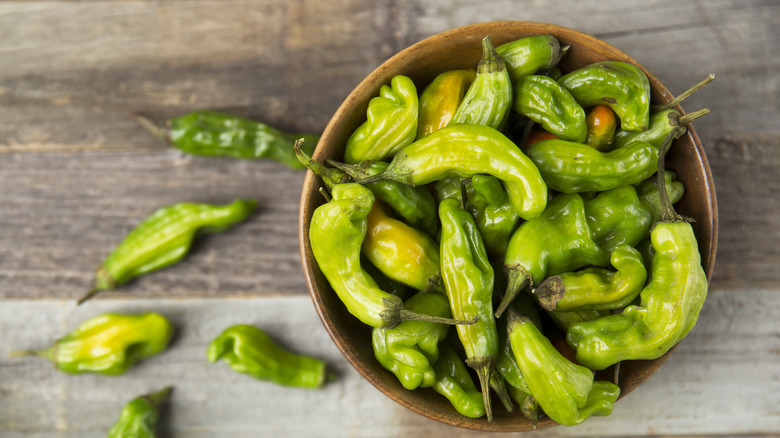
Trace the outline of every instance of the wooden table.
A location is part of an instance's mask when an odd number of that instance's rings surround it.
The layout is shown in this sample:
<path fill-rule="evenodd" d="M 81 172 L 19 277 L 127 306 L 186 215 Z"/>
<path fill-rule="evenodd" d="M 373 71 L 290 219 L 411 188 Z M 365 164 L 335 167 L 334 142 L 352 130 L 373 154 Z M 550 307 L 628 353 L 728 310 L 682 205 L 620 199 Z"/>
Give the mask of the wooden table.
<path fill-rule="evenodd" d="M 114 422 L 124 403 L 134 396 L 172 383 L 175 388 L 165 420 L 166 437 L 318 436 L 475 436 L 480 434 L 436 423 L 395 404 L 362 379 L 340 355 L 317 318 L 302 276 L 297 241 L 297 213 L 303 173 L 273 163 L 191 157 L 164 146 L 127 115 L 138 111 L 160 121 L 197 109 L 217 109 L 261 120 L 286 130 L 320 132 L 345 96 L 364 76 L 397 51 L 434 33 L 470 23 L 509 19 L 556 23 L 598 36 L 633 56 L 677 94 L 713 71 L 717 80 L 685 102 L 685 109 L 711 108 L 712 113 L 694 124 L 707 152 L 717 189 L 720 223 L 718 254 L 709 296 L 697 326 L 656 374 L 615 406 L 613 416 L 590 419 L 580 427 L 539 430 L 535 436 L 692 435 L 780 435 L 780 222 L 780 126 L 778 122 L 780 99 L 780 3 L 773 1 L 510 1 L 416 0 L 140 1 L 0 2 L 0 300 L 0 437 L 101 437 Z M 202 239 L 185 263 L 151 274 L 79 308 L 73 301 L 88 289 L 95 266 L 135 224 L 160 206 L 182 201 L 223 203 L 238 197 L 256 198 L 260 204 L 258 215 L 229 233 Z M 151 310 L 167 314 L 178 331 L 169 352 L 148 360 L 121 377 L 65 376 L 41 360 L 7 358 L 9 351 L 45 346 L 89 317 L 107 311 L 132 312 Z M 324 358 L 341 377 L 321 391 L 286 389 L 252 380 L 205 360 L 205 347 L 221 330 L 234 323 L 258 324 L 292 349 Z"/>

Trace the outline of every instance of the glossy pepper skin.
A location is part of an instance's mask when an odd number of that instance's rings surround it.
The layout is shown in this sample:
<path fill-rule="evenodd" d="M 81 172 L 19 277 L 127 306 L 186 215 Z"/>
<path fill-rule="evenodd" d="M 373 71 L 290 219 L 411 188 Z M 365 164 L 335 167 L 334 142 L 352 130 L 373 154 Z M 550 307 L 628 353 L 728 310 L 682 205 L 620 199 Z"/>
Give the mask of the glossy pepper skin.
<path fill-rule="evenodd" d="M 368 105 L 366 122 L 359 126 L 347 141 L 344 158 L 347 163 L 355 163 L 366 160 L 383 160 L 394 155 L 397 151 L 414 141 L 417 133 L 419 103 L 416 87 L 410 78 L 402 75 L 397 75 L 391 79 L 391 85 L 382 85 L 379 92 L 379 96 L 372 98 Z"/>
<path fill-rule="evenodd" d="M 407 390 L 411 390 L 421 387 L 431 387 L 436 383 L 437 377 L 434 365 L 439 358 L 439 345 L 446 337 L 449 326 L 438 323 L 422 321 L 405 321 L 391 329 L 376 328 L 372 329 L 372 345 L 375 357 L 382 366 L 393 373 Z M 404 302 L 404 307 L 412 311 L 423 314 L 433 315 L 444 318 L 450 318 L 451 314 L 448 300 L 444 295 L 428 293 L 417 293 Z"/>
<path fill-rule="evenodd" d="M 106 313 L 88 319 L 71 332 L 56 341 L 52 347 L 43 350 L 15 352 L 12 356 L 38 356 L 50 360 L 59 370 L 69 374 L 93 373 L 105 375 L 120 375 L 137 362 L 160 353 L 166 349 L 173 334 L 173 326 L 164 316 L 154 313 L 148 313 L 136 315 L 126 315 L 114 313 Z"/>
<path fill-rule="evenodd" d="M 458 124 L 445 127 L 415 142 L 398 152 L 386 170 L 374 176 L 356 182 L 364 184 L 386 179 L 398 181 L 413 186 L 426 184 L 449 177 L 470 177 L 476 174 L 489 174 L 501 180 L 506 190 L 513 207 L 522 218 L 529 219 L 540 215 L 547 203 L 547 188 L 538 170 L 531 160 L 520 151 L 516 145 L 499 131 L 486 126 L 462 124 Z M 343 164 L 330 161 L 333 166 L 343 166 Z"/>
<path fill-rule="evenodd" d="M 572 311 L 584 310 L 619 309 L 628 305 L 636 298 L 644 287 L 647 277 L 647 273 L 642 256 L 633 246 L 626 244 L 621 244 L 610 254 L 610 263 L 615 270 L 593 267 L 578 271 L 562 273 L 545 279 L 533 292 L 542 306 L 547 310 Z"/>
<path fill-rule="evenodd" d="M 583 200 L 586 215 L 593 239 L 605 254 L 611 254 L 619 245 L 624 244 L 634 246 L 647 236 L 653 223 L 653 215 L 651 210 L 642 202 L 633 186 L 628 185 L 602 192 L 593 198 Z"/>
<path fill-rule="evenodd" d="M 541 408 L 550 418 L 562 425 L 569 426 L 579 424 L 592 415 L 606 416 L 612 413 L 613 406 L 619 395 L 621 389 L 613 383 L 594 380 L 593 372 L 587 368 L 573 363 L 563 356 L 529 319 L 518 314 L 513 308 L 508 311 L 508 335 L 517 364 L 527 380 L 531 392 Z"/>
<path fill-rule="evenodd" d="M 325 363 L 316 358 L 295 354 L 281 347 L 262 330 L 250 325 L 239 324 L 227 328 L 208 345 L 207 358 L 212 363 L 222 360 L 234 371 L 248 375 L 260 381 L 268 381 L 283 386 L 306 388 L 321 388 L 329 378 Z"/>
<path fill-rule="evenodd" d="M 526 153 L 537 167 L 549 188 L 564 193 L 576 193 L 596 191 L 604 191 L 624 185 L 638 183 L 652 175 L 657 167 L 658 149 L 649 143 L 638 141 L 625 147 L 607 152 L 601 152 L 586 144 L 552 139 L 540 141 L 530 146 Z"/>
<path fill-rule="evenodd" d="M 620 128 L 625 131 L 638 132 L 646 130 L 649 124 L 650 85 L 647 76 L 640 68 L 628 63 L 617 61 L 601 61 L 573 71 L 561 77 L 558 81 L 563 87 L 567 88 L 578 102 L 584 107 L 588 107 L 603 104 L 609 106 L 617 115 L 620 120 Z"/>
<path fill-rule="evenodd" d="M 453 317 L 459 319 L 479 318 L 475 324 L 457 326 L 457 333 L 466 353 L 466 364 L 475 370 L 479 378 L 488 420 L 492 421 L 492 411 L 489 395 L 489 385 L 499 351 L 499 339 L 493 311 L 492 299 L 494 282 L 494 273 L 478 230 L 471 215 L 460 207 L 459 202 L 451 197 L 439 203 L 439 214 L 442 226 L 441 245 L 440 253 L 443 278 Z"/>
<path fill-rule="evenodd" d="M 547 312 L 555 325 L 557 327 L 564 332 L 571 326 L 577 323 L 585 321 L 591 321 L 611 314 L 610 310 L 602 309 L 604 310 L 588 310 L 566 311 L 567 312 L 556 310 Z"/>
<path fill-rule="evenodd" d="M 451 70 L 440 74 L 428 85 L 424 89 L 419 98 L 419 117 L 417 135 L 417 140 L 447 125 L 454 115 L 463 100 L 466 93 L 476 77 L 476 70 Z"/>
<path fill-rule="evenodd" d="M 495 51 L 489 37 L 482 39 L 483 56 L 478 65 L 476 77 L 474 81 L 470 86 L 460 105 L 450 121 L 449 125 L 461 123 L 483 125 L 497 129 L 501 129 L 505 123 L 512 105 L 512 83 L 503 60 Z"/>
<path fill-rule="evenodd" d="M 469 418 L 478 418 L 486 415 L 482 394 L 476 387 L 468 370 L 463 360 L 448 343 L 444 342 L 439 345 L 440 356 L 434 365 L 436 379 L 433 389 L 448 399 L 454 408 L 461 414 Z"/>
<path fill-rule="evenodd" d="M 511 41 L 498 46 L 496 51 L 504 60 L 511 79 L 513 83 L 525 76 L 533 74 L 541 70 L 547 70 L 557 65 L 560 60 L 566 52 L 566 48 L 562 48 L 557 38 L 551 35 L 535 35 Z"/>
<path fill-rule="evenodd" d="M 585 112 L 568 90 L 549 77 L 541 75 L 528 75 L 514 83 L 513 104 L 512 108 L 517 112 L 542 126 L 545 130 L 564 140 L 581 143 L 585 141 L 588 133 Z"/>
<path fill-rule="evenodd" d="M 520 221 L 520 217 L 510 203 L 505 190 L 498 179 L 489 175 L 478 174 L 473 176 L 466 186 L 466 210 L 471 213 L 480 232 L 489 255 L 495 258 L 503 258 L 511 235 L 516 229 Z"/>
<path fill-rule="evenodd" d="M 587 135 L 584 143 L 602 152 L 611 150 L 615 137 L 617 129 L 617 117 L 613 110 L 605 105 L 595 105 L 588 113 L 586 117 Z"/>
<path fill-rule="evenodd" d="M 79 305 L 102 291 L 113 289 L 139 276 L 174 264 L 186 256 L 195 238 L 201 234 L 222 232 L 249 217 L 258 203 L 253 200 L 236 200 L 228 205 L 218 205 L 187 203 L 180 203 L 161 208 L 153 213 L 132 230 L 116 248 L 105 258 L 96 272 L 93 289 L 78 301 Z"/>
<path fill-rule="evenodd" d="M 167 387 L 157 392 L 137 397 L 126 404 L 121 412 L 120 417 L 108 433 L 108 438 L 156 438 L 155 429 L 159 420 L 161 406 L 167 399 L 172 389 L 171 387 Z"/>

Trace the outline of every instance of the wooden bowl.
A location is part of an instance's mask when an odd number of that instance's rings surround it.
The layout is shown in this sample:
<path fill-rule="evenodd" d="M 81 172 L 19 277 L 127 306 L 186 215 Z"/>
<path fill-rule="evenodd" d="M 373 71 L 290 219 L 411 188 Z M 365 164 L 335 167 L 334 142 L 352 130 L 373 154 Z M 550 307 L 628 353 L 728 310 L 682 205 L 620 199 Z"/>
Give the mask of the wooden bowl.
<path fill-rule="evenodd" d="M 336 112 L 325 129 L 313 157 L 319 163 L 329 159 L 342 160 L 345 145 L 350 135 L 365 119 L 368 101 L 377 94 L 381 85 L 388 84 L 393 76 L 400 74 L 409 76 L 416 83 L 419 93 L 438 73 L 454 69 L 475 68 L 482 55 L 481 39 L 489 35 L 495 46 L 522 37 L 540 34 L 553 34 L 564 45 L 572 46 L 559 65 L 566 72 L 602 60 L 617 60 L 639 65 L 634 59 L 616 48 L 591 36 L 563 27 L 535 22 L 501 21 L 465 26 L 437 34 L 411 46 L 386 61 L 364 79 L 349 95 Z M 312 212 L 324 202 L 318 190 L 322 182 L 309 171 L 303 185 L 300 212 L 300 248 L 305 277 L 317 311 L 330 336 L 349 362 L 372 384 L 389 397 L 413 411 L 440 422 L 464 428 L 495 431 L 517 431 L 532 430 L 532 424 L 517 411 L 508 414 L 498 402 L 494 401 L 494 419 L 490 423 L 484 418 L 470 419 L 458 414 L 444 397 L 427 388 L 410 391 L 403 388 L 395 376 L 386 370 L 375 360 L 371 344 L 370 329 L 348 313 L 319 270 L 310 247 L 308 231 Z M 690 125 L 687 134 L 676 141 L 667 156 L 667 168 L 676 171 L 687 192 L 676 208 L 678 212 L 696 220 L 693 224 L 706 274 L 710 279 L 715 259 L 717 240 L 717 210 L 714 186 L 709 166 L 700 140 Z M 620 375 L 621 399 L 652 375 L 669 356 L 671 351 L 659 359 L 647 361 L 628 361 L 621 364 Z M 652 87 L 652 100 L 655 104 L 668 102 L 674 96 L 644 67 Z M 537 424 L 540 429 L 558 424 L 546 417 Z M 601 379 L 612 380 L 609 367 Z"/>

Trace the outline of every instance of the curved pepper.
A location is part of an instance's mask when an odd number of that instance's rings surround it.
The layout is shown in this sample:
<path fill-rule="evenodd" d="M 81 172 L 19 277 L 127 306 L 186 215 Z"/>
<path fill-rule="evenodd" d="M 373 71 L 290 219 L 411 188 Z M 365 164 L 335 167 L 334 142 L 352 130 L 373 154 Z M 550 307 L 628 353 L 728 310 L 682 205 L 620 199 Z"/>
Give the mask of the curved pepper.
<path fill-rule="evenodd" d="M 567 50 L 569 46 L 562 48 L 557 38 L 552 35 L 547 34 L 526 37 L 511 41 L 498 46 L 496 51 L 504 60 L 512 82 L 516 82 L 524 76 L 533 74 L 541 70 L 546 70 L 556 66 Z"/>
<path fill-rule="evenodd" d="M 529 319 L 519 315 L 513 308 L 508 311 L 508 335 L 516 361 L 521 371 L 526 378 L 533 397 L 545 413 L 552 419 L 560 424 L 569 426 L 579 424 L 592 415 L 606 416 L 612 413 L 613 406 L 619 395 L 621 389 L 613 383 L 595 380 L 592 371 L 582 366 L 577 365 L 566 359 L 538 329 Z"/>
<path fill-rule="evenodd" d="M 542 306 L 547 310 L 571 311 L 584 310 L 619 309 L 628 305 L 637 297 L 645 285 L 647 274 L 641 254 L 633 247 L 627 244 L 621 244 L 612 253 L 610 257 L 610 263 L 617 271 L 594 267 L 584 269 L 579 271 L 562 273 L 545 279 L 533 292 Z"/>
<path fill-rule="evenodd" d="M 488 36 L 482 39 L 483 56 L 478 65 L 476 78 L 469 88 L 460 105 L 450 121 L 449 125 L 461 123 L 483 125 L 499 129 L 505 124 L 512 105 L 512 83 L 502 58 L 497 54 L 492 45 Z"/>
<path fill-rule="evenodd" d="M 585 144 L 553 139 L 540 141 L 532 145 L 526 152 L 528 156 L 535 164 L 549 188 L 564 193 L 576 193 L 594 191 L 603 191 L 628 184 L 636 184 L 652 175 L 657 167 L 658 149 L 649 143 L 638 141 L 625 147 L 607 152 L 601 152 Z"/>
<path fill-rule="evenodd" d="M 439 358 L 439 345 L 446 337 L 449 326 L 437 323 L 422 321 L 404 321 L 395 327 L 387 329 L 381 328 L 372 328 L 372 344 L 375 357 L 384 368 L 392 372 L 406 389 L 411 390 L 421 387 L 431 387 L 436 383 L 437 375 L 433 365 Z M 417 293 L 403 303 L 405 308 L 418 313 L 437 316 L 443 318 L 451 318 L 449 302 L 444 295 L 428 293 Z"/>
<path fill-rule="evenodd" d="M 633 186 L 627 185 L 601 192 L 593 198 L 584 200 L 584 206 L 589 226 L 593 239 L 605 254 L 611 254 L 619 245 L 624 244 L 634 246 L 647 236 L 653 223 L 653 215 L 651 210 L 642 202 Z"/>
<path fill-rule="evenodd" d="M 319 136 L 314 134 L 298 134 L 285 132 L 260 122 L 216 111 L 196 111 L 168 120 L 165 128 L 158 127 L 149 119 L 140 115 L 136 116 L 142 125 L 177 149 L 193 155 L 206 156 L 229 157 L 243 159 L 268 159 L 276 161 L 294 169 L 304 168 L 294 155 L 293 144 L 296 139 L 304 139 L 307 153 L 311 154 L 319 140 Z"/>
<path fill-rule="evenodd" d="M 615 138 L 617 127 L 617 119 L 616 115 L 612 109 L 605 105 L 595 105 L 586 116 L 587 136 L 584 143 L 600 151 L 609 151 L 612 147 Z"/>
<path fill-rule="evenodd" d="M 646 75 L 640 68 L 628 63 L 617 61 L 601 61 L 573 71 L 561 77 L 558 81 L 562 86 L 568 89 L 580 105 L 587 107 L 603 104 L 609 106 L 619 117 L 621 130 L 636 132 L 647 130 L 649 123 L 650 84 Z"/>
<path fill-rule="evenodd" d="M 329 378 L 325 363 L 317 359 L 292 353 L 283 348 L 273 341 L 265 332 L 258 328 L 250 325 L 239 324 L 227 328 L 209 344 L 207 355 L 209 362 L 214 363 L 221 360 L 228 364 L 234 371 L 248 375 L 258 380 L 272 382 L 278 385 L 285 386 L 307 388 L 321 388 Z"/>
<path fill-rule="evenodd" d="M 180 203 L 165 207 L 156 211 L 131 231 L 117 247 L 105 258 L 96 272 L 93 289 L 77 301 L 79 305 L 102 291 L 113 289 L 141 275 L 172 265 L 185 257 L 197 235 L 205 233 L 215 233 L 222 232 L 247 218 L 255 209 L 257 202 L 252 200 L 237 200 L 230 204 L 221 206 L 206 204 Z"/>
<path fill-rule="evenodd" d="M 483 239 L 488 253 L 494 257 L 502 258 L 505 254 L 509 239 L 519 223 L 520 217 L 511 205 L 505 190 L 498 179 L 489 175 L 473 175 L 470 181 L 466 183 L 466 208 L 472 215 Z"/>
<path fill-rule="evenodd" d="M 108 438 L 156 438 L 155 430 L 160 416 L 160 408 L 167 398 L 172 389 L 171 387 L 167 387 L 157 392 L 137 397 L 126 404 L 123 409 L 117 422 L 108 432 Z"/>
<path fill-rule="evenodd" d="M 603 309 L 601 310 L 589 310 L 567 311 L 565 312 L 556 310 L 547 312 L 555 325 L 557 327 L 564 332 L 571 326 L 577 323 L 585 321 L 591 321 L 611 314 L 610 310 Z"/>
<path fill-rule="evenodd" d="M 489 174 L 502 180 L 513 207 L 522 218 L 529 219 L 540 215 L 547 202 L 547 188 L 538 170 L 531 160 L 521 152 L 515 144 L 497 130 L 486 126 L 463 124 L 457 124 L 445 127 L 415 142 L 398 152 L 386 170 L 374 176 L 356 182 L 366 184 L 385 179 L 393 180 L 412 185 L 422 185 L 449 177 L 470 177 L 476 174 Z M 328 162 L 334 166 L 344 168 L 344 164 L 332 161 Z"/>
<path fill-rule="evenodd" d="M 476 70 L 451 70 L 440 74 L 428 85 L 424 89 L 419 98 L 419 117 L 417 135 L 417 140 L 443 127 L 447 126 L 463 100 L 467 91 L 476 78 Z"/>
<path fill-rule="evenodd" d="M 463 361 L 451 346 L 445 342 L 439 345 L 440 356 L 434 365 L 436 376 L 436 381 L 433 387 L 435 391 L 447 398 L 455 409 L 461 414 L 470 418 L 479 418 L 486 414 L 482 394 L 475 386 L 471 376 Z"/>
<path fill-rule="evenodd" d="M 348 140 L 344 154 L 344 158 L 347 163 L 355 163 L 366 160 L 381 160 L 393 156 L 396 152 L 414 141 L 416 136 L 418 121 L 418 99 L 416 87 L 410 78 L 402 75 L 397 75 L 391 79 L 391 85 L 382 85 L 379 92 L 379 96 L 372 98 L 368 105 L 366 122 L 357 128 Z"/>
<path fill-rule="evenodd" d="M 113 313 L 106 313 L 88 319 L 71 332 L 56 341 L 52 347 L 42 350 L 13 352 L 11 356 L 36 356 L 48 359 L 61 371 L 71 374 L 79 374 L 87 372 L 108 375 L 120 375 L 137 362 L 160 353 L 166 349 L 173 333 L 173 327 L 165 317 L 155 313 L 148 313 L 137 315 L 125 315 Z"/>
<path fill-rule="evenodd" d="M 441 280 L 439 251 L 438 244 L 427 235 L 408 225 L 389 216 L 385 206 L 377 200 L 367 216 L 367 232 L 362 245 L 362 251 L 369 261 L 386 276 L 391 279 L 421 291 L 443 291 Z"/>
<path fill-rule="evenodd" d="M 562 139 L 580 143 L 585 142 L 588 132 L 585 112 L 569 91 L 547 76 L 537 75 L 528 75 L 514 83 L 514 95 L 512 108 L 517 112 L 539 124 L 547 131 Z"/>

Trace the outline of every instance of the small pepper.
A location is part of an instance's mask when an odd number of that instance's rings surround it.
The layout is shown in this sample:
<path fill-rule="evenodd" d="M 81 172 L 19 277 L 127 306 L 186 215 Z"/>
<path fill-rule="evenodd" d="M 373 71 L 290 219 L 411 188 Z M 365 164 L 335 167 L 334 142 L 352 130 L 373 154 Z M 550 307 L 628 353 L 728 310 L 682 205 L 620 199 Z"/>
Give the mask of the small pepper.
<path fill-rule="evenodd" d="M 432 387 L 436 383 L 437 377 L 433 364 L 439 359 L 439 343 L 445 340 L 449 326 L 444 324 L 422 321 L 405 321 L 392 328 L 372 328 L 372 344 L 375 357 L 384 368 L 392 372 L 406 389 L 411 390 L 421 387 Z M 403 303 L 405 308 L 418 313 L 438 316 L 444 318 L 451 318 L 449 302 L 444 295 L 429 293 L 417 293 Z"/>
<path fill-rule="evenodd" d="M 440 74 L 428 85 L 424 89 L 419 98 L 419 117 L 417 139 L 421 138 L 443 127 L 447 126 L 463 100 L 467 91 L 476 78 L 476 70 L 451 70 Z"/>
<path fill-rule="evenodd" d="M 434 186 L 434 191 L 435 197 L 438 203 L 442 202 L 444 199 L 451 198 L 457 199 L 462 206 L 463 202 L 463 178 L 457 177 L 448 177 L 436 182 Z"/>
<path fill-rule="evenodd" d="M 617 61 L 601 61 L 573 71 L 561 77 L 558 81 L 562 86 L 568 89 L 580 105 L 587 107 L 603 104 L 609 106 L 617 115 L 620 120 L 620 128 L 625 131 L 637 132 L 646 130 L 649 125 L 650 84 L 646 75 L 640 68 L 628 63 Z"/>
<path fill-rule="evenodd" d="M 519 150 L 517 146 L 499 131 L 489 127 L 480 125 L 457 124 L 445 127 L 415 142 L 398 152 L 386 170 L 369 178 L 355 180 L 359 183 L 366 184 L 387 179 L 401 182 L 413 186 L 426 184 L 452 176 L 470 177 L 476 174 L 489 174 L 500 179 L 503 183 L 513 207 L 522 218 L 528 219 L 540 215 L 547 202 L 547 188 L 538 170 L 531 160 Z M 344 168 L 344 164 L 330 160 L 329 163 L 335 167 Z"/>
<path fill-rule="evenodd" d="M 207 204 L 179 203 L 159 209 L 149 216 L 128 234 L 124 239 L 103 261 L 95 274 L 94 286 L 87 294 L 78 300 L 79 305 L 100 292 L 113 289 L 141 275 L 172 265 L 185 257 L 189 250 L 193 241 L 199 234 L 224 232 L 232 226 L 246 219 L 255 209 L 257 202 L 252 200 L 237 200 L 229 204 L 221 206 Z"/>
<path fill-rule="evenodd" d="M 549 77 L 540 75 L 528 75 L 514 83 L 513 109 L 517 112 L 539 124 L 547 131 L 562 139 L 580 143 L 585 141 L 588 133 L 585 112 L 568 90 Z"/>
<path fill-rule="evenodd" d="M 305 140 L 307 153 L 311 154 L 320 138 L 314 134 L 298 134 L 285 132 L 260 122 L 216 111 L 196 111 L 168 120 L 165 128 L 161 128 L 148 118 L 139 115 L 135 116 L 144 127 L 179 150 L 193 155 L 206 156 L 229 157 L 243 159 L 268 159 L 276 161 L 294 169 L 304 168 L 293 153 L 293 142 L 301 137 Z"/>
<path fill-rule="evenodd" d="M 470 181 L 466 181 L 466 208 L 472 215 L 483 239 L 484 243 L 489 254 L 495 258 L 503 258 L 510 238 L 518 225 L 520 217 L 511 205 L 505 190 L 498 179 L 489 175 L 477 174 L 472 177 Z"/>
<path fill-rule="evenodd" d="M 226 329 L 210 343 L 207 352 L 207 359 L 212 363 L 222 360 L 230 366 L 234 371 L 245 374 L 262 381 L 269 381 L 281 386 L 308 388 L 321 388 L 331 377 L 327 371 L 325 363 L 318 359 L 312 357 L 295 354 L 281 347 L 262 330 L 254 326 L 239 324 Z"/>
<path fill-rule="evenodd" d="M 542 409 L 552 420 L 567 426 L 579 424 L 591 416 L 596 415 L 603 416 L 611 414 L 613 406 L 619 395 L 621 389 L 613 383 L 602 381 L 594 381 L 593 372 L 585 367 L 573 363 L 564 357 L 527 317 L 524 317 L 511 308 L 508 312 L 508 336 L 517 363 L 521 371 L 526 378 L 533 397 Z"/>
<path fill-rule="evenodd" d="M 478 418 L 486 415 L 482 393 L 477 389 L 463 360 L 448 343 L 444 342 L 439 345 L 439 358 L 434 365 L 436 379 L 433 389 L 448 399 L 454 408 L 461 414 L 470 418 Z"/>
<path fill-rule="evenodd" d="M 604 310 L 589 310 L 567 311 L 565 312 L 557 310 L 547 312 L 555 325 L 557 327 L 564 332 L 571 326 L 579 322 L 590 321 L 612 314 L 610 310 L 602 309 Z"/>
<path fill-rule="evenodd" d="M 172 389 L 171 387 L 167 387 L 157 392 L 137 397 L 126 404 L 121 412 L 120 417 L 108 433 L 108 438 L 156 438 L 155 430 L 160 416 L 160 410 L 161 406 L 167 399 Z"/>
<path fill-rule="evenodd" d="M 605 254 L 611 254 L 619 245 L 624 244 L 634 246 L 647 236 L 653 223 L 653 213 L 639 197 L 634 187 L 629 185 L 625 185 L 599 193 L 594 197 L 583 201 L 589 226 L 593 239 Z"/>
<path fill-rule="evenodd" d="M 512 83 L 503 60 L 495 51 L 489 37 L 482 39 L 483 56 L 478 65 L 476 78 L 469 88 L 461 103 L 449 123 L 451 125 L 460 123 L 484 125 L 500 130 L 505 124 L 512 105 Z"/>
<path fill-rule="evenodd" d="M 381 160 L 393 156 L 396 152 L 414 141 L 417 133 L 418 117 L 418 98 L 416 88 L 411 79 L 402 75 L 397 75 L 391 79 L 391 85 L 382 85 L 379 92 L 379 96 L 372 98 L 368 105 L 366 122 L 357 128 L 347 141 L 344 158 L 347 163 L 355 163 L 366 160 Z"/>
<path fill-rule="evenodd" d="M 568 46 L 562 48 L 557 38 L 548 34 L 525 37 L 505 43 L 497 47 L 496 51 L 504 60 L 511 79 L 513 83 L 525 76 L 534 74 L 541 70 L 548 70 L 554 67 L 568 50 Z"/>
<path fill-rule="evenodd" d="M 113 313 L 106 313 L 88 319 L 74 330 L 56 341 L 53 346 L 42 350 L 13 352 L 10 356 L 38 356 L 49 360 L 60 370 L 69 374 L 79 374 L 87 372 L 108 375 L 120 375 L 137 362 L 160 353 L 166 349 L 173 333 L 173 327 L 165 317 L 155 313 L 148 313 L 137 315 L 125 315 Z"/>
<path fill-rule="evenodd" d="M 617 127 L 617 117 L 614 111 L 606 105 L 601 104 L 593 107 L 586 117 L 587 132 L 587 136 L 584 143 L 602 152 L 611 150 L 615 138 Z"/>

